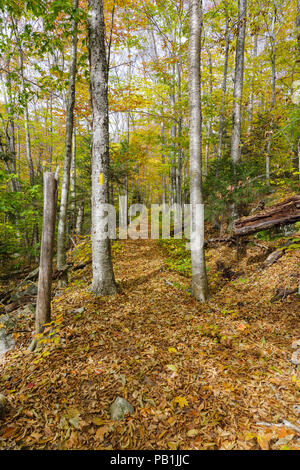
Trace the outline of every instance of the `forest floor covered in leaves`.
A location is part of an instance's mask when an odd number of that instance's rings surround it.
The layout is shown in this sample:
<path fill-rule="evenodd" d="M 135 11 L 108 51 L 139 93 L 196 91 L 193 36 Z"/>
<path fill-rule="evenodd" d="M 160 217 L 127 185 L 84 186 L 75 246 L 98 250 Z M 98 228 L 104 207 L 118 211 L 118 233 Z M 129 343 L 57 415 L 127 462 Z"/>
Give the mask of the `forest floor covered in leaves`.
<path fill-rule="evenodd" d="M 194 300 L 187 291 L 190 284 L 189 278 L 169 268 L 165 249 L 155 241 L 142 240 L 114 242 L 113 253 L 114 269 L 120 292 L 117 296 L 97 298 L 88 291 L 91 281 L 91 265 L 71 273 L 69 287 L 56 290 L 52 305 L 53 326 L 47 329 L 38 349 L 33 353 L 28 350 L 34 323 L 21 315 L 20 332 L 13 333 L 17 347 L 6 355 L 0 366 L 0 391 L 7 396 L 10 404 L 9 412 L 0 421 L 0 449 L 300 449 L 300 384 L 299 367 L 291 363 L 292 343 L 300 338 L 299 323 L 299 298 L 295 295 L 270 303 L 278 286 L 296 288 L 300 257 L 299 249 L 288 253 L 270 267 L 261 269 L 259 264 L 248 261 L 261 253 L 261 248 L 252 245 L 240 262 L 235 261 L 235 251 L 229 246 L 219 245 L 206 251 L 212 295 L 205 305 Z M 109 407 L 118 395 L 127 399 L 135 408 L 134 414 L 118 422 L 110 420 Z M 84 239 L 70 256 L 76 263 L 90 259 L 90 243 Z M 219 258 L 239 274 L 230 280 L 222 280 L 215 267 Z"/>

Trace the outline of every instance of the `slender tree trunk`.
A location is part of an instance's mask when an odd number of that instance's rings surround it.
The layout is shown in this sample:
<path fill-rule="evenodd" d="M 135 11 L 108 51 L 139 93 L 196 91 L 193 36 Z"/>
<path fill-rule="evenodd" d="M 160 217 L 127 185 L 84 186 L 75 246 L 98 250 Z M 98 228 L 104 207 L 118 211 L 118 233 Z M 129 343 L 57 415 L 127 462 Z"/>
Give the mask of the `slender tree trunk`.
<path fill-rule="evenodd" d="M 248 133 L 250 133 L 252 128 L 253 112 L 254 92 L 254 88 L 255 68 L 255 60 L 257 56 L 257 35 L 255 35 L 252 53 L 252 68 L 251 85 L 251 89 L 249 98 L 248 113 Z"/>
<path fill-rule="evenodd" d="M 244 61 L 245 34 L 246 26 L 246 8 L 247 10 L 246 0 L 239 0 L 238 5 L 239 9 L 238 22 L 238 32 L 236 46 L 235 69 L 234 86 L 233 101 L 234 99 L 233 110 L 233 114 L 232 121 L 233 119 L 231 146 L 231 158 L 233 163 L 237 163 L 240 158 L 241 128 L 241 106 L 243 87 Z"/>
<path fill-rule="evenodd" d="M 76 223 L 76 131 L 74 126 L 73 131 L 72 156 L 71 158 L 70 177 L 70 190 L 71 202 L 70 206 L 71 212 L 71 231 L 74 231 Z"/>
<path fill-rule="evenodd" d="M 270 126 L 270 132 L 269 130 L 267 149 L 265 165 L 266 167 L 266 181 L 269 186 L 270 182 L 270 160 L 271 152 L 272 138 L 274 123 L 274 119 L 273 115 L 276 104 L 276 54 L 275 31 L 275 25 L 277 17 L 277 8 L 274 2 L 274 11 L 272 21 L 271 31 L 270 35 L 271 57 L 272 79 L 271 78 L 272 86 L 272 112 Z"/>
<path fill-rule="evenodd" d="M 49 323 L 51 320 L 51 292 L 52 274 L 53 252 L 56 216 L 57 194 L 57 174 L 49 172 L 44 172 L 44 206 L 43 225 L 41 246 L 40 263 L 36 312 L 36 332 L 40 333 L 45 323 Z"/>
<path fill-rule="evenodd" d="M 206 141 L 205 155 L 204 174 L 205 179 L 208 175 L 209 157 L 210 142 L 211 136 L 211 121 L 209 121 L 207 136 Z"/>
<path fill-rule="evenodd" d="M 170 170 L 171 182 L 171 204 L 175 203 L 176 197 L 176 145 L 175 141 L 176 139 L 177 129 L 175 121 L 172 122 L 171 131 L 171 144 L 172 148 L 171 155 L 171 166 Z M 175 113 L 175 82 L 174 80 L 172 95 L 171 93 L 170 100 L 173 113 Z M 173 77 L 175 74 L 175 67 L 173 67 Z"/>
<path fill-rule="evenodd" d="M 246 26 L 246 13 L 247 7 L 246 0 L 238 0 L 238 32 L 236 44 L 235 67 L 233 102 L 232 128 L 231 147 L 231 162 L 235 165 L 239 162 L 241 153 L 241 139 L 242 101 L 243 85 L 244 63 L 245 34 Z M 229 208 L 230 210 L 231 218 L 229 226 L 230 230 L 232 230 L 234 221 L 238 216 L 236 204 L 231 203 Z"/>
<path fill-rule="evenodd" d="M 182 205 L 182 166 L 183 154 L 181 141 L 182 133 L 182 121 L 181 110 L 178 120 L 178 137 L 179 141 L 177 157 L 176 180 L 176 203 Z M 177 64 L 177 71 L 178 93 L 178 103 L 181 108 L 181 99 L 182 95 L 181 86 L 181 65 Z"/>
<path fill-rule="evenodd" d="M 297 38 L 298 48 L 298 53 L 300 58 L 300 0 L 298 0 L 297 3 L 297 9 L 296 26 Z"/>
<path fill-rule="evenodd" d="M 209 154 L 210 144 L 212 133 L 212 123 L 211 118 L 209 118 L 208 129 L 208 131 L 206 141 L 205 155 L 204 170 L 204 177 L 207 177 L 208 173 L 209 159 Z M 211 54 L 209 49 L 208 47 L 207 52 L 209 60 L 209 83 L 210 97 L 212 103 L 213 85 L 213 78 L 212 59 Z"/>
<path fill-rule="evenodd" d="M 7 114 L 7 126 L 6 133 L 7 149 L 10 159 L 10 163 L 6 162 L 7 170 L 10 174 L 17 174 L 16 158 L 15 143 L 15 122 L 14 120 L 15 116 L 13 99 L 12 92 L 12 86 L 10 72 L 10 61 L 8 61 L 6 65 L 7 71 L 6 77 L 4 98 L 5 102 L 5 106 Z M 16 192 L 20 190 L 18 181 L 13 177 L 10 182 L 12 192 Z"/>
<path fill-rule="evenodd" d="M 165 156 L 164 152 L 165 140 L 165 129 L 164 122 L 162 119 L 161 126 L 161 132 L 162 152 L 162 156 L 161 154 L 163 170 L 162 179 L 162 204 L 164 208 L 166 205 L 166 186 L 165 169 Z"/>
<path fill-rule="evenodd" d="M 201 43 L 202 21 L 202 0 L 190 0 L 189 15 L 189 127 L 190 135 L 189 139 L 190 143 L 190 191 L 191 213 L 191 250 L 192 272 L 192 292 L 195 298 L 201 301 L 205 301 L 208 296 L 208 287 L 205 262 L 204 245 L 204 213 L 203 209 L 202 188 L 202 154 L 201 150 L 202 144 L 202 134 L 201 129 L 202 123 L 201 100 Z"/>
<path fill-rule="evenodd" d="M 68 201 L 70 181 L 70 171 L 72 155 L 72 140 L 74 120 L 75 90 L 77 63 L 77 20 L 73 19 L 72 41 L 71 52 L 71 58 L 69 78 L 69 84 L 67 105 L 66 122 L 65 152 L 64 167 L 61 191 L 60 211 L 59 215 L 57 239 L 57 264 L 58 270 L 63 270 L 64 266 L 66 263 L 66 240 L 67 218 Z M 67 271 L 65 271 L 65 277 L 60 279 L 60 285 L 66 284 L 67 280 Z M 78 0 L 73 0 L 73 8 L 74 10 L 78 8 Z"/>
<path fill-rule="evenodd" d="M 224 70 L 222 88 L 222 97 L 220 113 L 219 129 L 218 146 L 217 154 L 218 158 L 221 158 L 222 150 L 223 139 L 224 119 L 225 106 L 227 87 L 227 82 L 228 62 L 229 54 L 230 40 L 229 21 L 227 9 L 226 5 L 225 12 L 226 17 L 225 36 L 225 53 Z"/>
<path fill-rule="evenodd" d="M 76 236 L 80 236 L 82 233 L 83 224 L 84 216 L 84 201 L 83 199 L 80 203 L 78 210 L 76 221 Z"/>
<path fill-rule="evenodd" d="M 110 239 L 106 237 L 105 227 L 106 223 L 103 212 L 103 204 L 108 204 L 109 177 L 109 137 L 108 114 L 108 82 L 107 65 L 105 45 L 105 29 L 103 7 L 103 0 L 88 0 L 89 50 L 90 76 L 90 87 L 92 107 L 92 120 L 93 124 L 92 133 L 92 262 L 93 276 L 92 291 L 97 295 L 104 295 L 115 294 L 117 291 L 112 265 L 111 256 Z"/>
<path fill-rule="evenodd" d="M 31 152 L 31 144 L 29 124 L 29 118 L 28 103 L 26 98 L 25 98 L 24 119 L 25 134 L 26 148 L 26 158 L 29 170 L 30 178 L 30 183 L 32 187 L 34 184 L 34 169 Z M 15 24 L 13 19 L 11 19 L 14 31 L 18 46 L 20 57 L 20 71 L 22 87 L 22 91 L 24 96 L 25 97 L 26 90 L 25 84 L 24 73 L 24 57 L 23 50 L 18 31 L 17 24 Z"/>

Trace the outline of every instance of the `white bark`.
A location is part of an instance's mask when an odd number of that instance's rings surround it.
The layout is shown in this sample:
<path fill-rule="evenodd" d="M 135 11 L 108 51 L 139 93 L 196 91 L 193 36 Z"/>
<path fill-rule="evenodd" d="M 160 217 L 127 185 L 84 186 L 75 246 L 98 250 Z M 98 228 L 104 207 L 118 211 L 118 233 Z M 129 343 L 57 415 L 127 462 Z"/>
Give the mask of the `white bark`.
<path fill-rule="evenodd" d="M 272 86 L 272 114 L 269 133 L 268 138 L 267 150 L 265 164 L 266 177 L 266 181 L 269 186 L 270 183 L 270 162 L 272 139 L 273 129 L 274 125 L 273 120 L 273 114 L 276 104 L 276 46 L 275 29 L 275 25 L 277 17 L 277 8 L 274 2 L 274 10 L 271 27 L 270 36 L 271 62 L 272 76 L 271 80 Z"/>
<path fill-rule="evenodd" d="M 239 0 L 238 5 L 239 10 L 238 19 L 238 32 L 236 44 L 235 71 L 233 101 L 234 99 L 233 110 L 233 114 L 232 121 L 233 119 L 231 146 L 231 158 L 234 163 L 238 162 L 240 158 L 240 145 L 241 141 L 240 137 L 241 133 L 241 106 L 243 87 L 244 61 L 245 32 L 246 28 L 246 11 L 247 7 L 246 0 Z"/>
<path fill-rule="evenodd" d="M 227 88 L 227 78 L 228 64 L 229 50 L 230 42 L 229 21 L 228 14 L 226 6 L 225 12 L 226 16 L 225 37 L 225 52 L 224 69 L 222 89 L 222 97 L 220 113 L 219 130 L 218 149 L 217 154 L 218 158 L 221 158 L 222 150 L 223 138 L 224 118 L 225 104 Z"/>
<path fill-rule="evenodd" d="M 57 239 L 57 264 L 58 270 L 62 270 L 66 262 L 66 241 L 67 219 L 67 215 L 70 180 L 70 172 L 72 153 L 72 141 L 74 117 L 75 93 L 75 85 L 77 66 L 77 22 L 74 18 L 73 23 L 70 70 L 69 77 L 69 84 L 67 105 L 66 126 L 65 149 L 64 167 L 61 191 L 60 211 L 59 215 Z M 73 8 L 78 9 L 78 0 L 73 0 Z M 64 283 L 68 280 L 66 279 L 61 279 L 61 283 Z"/>
<path fill-rule="evenodd" d="M 206 272 L 204 250 L 204 213 L 197 221 L 196 212 L 202 205 L 202 155 L 201 151 L 202 143 L 201 123 L 202 125 L 201 104 L 201 43 L 202 21 L 202 0 L 190 0 L 189 23 L 189 119 L 190 173 L 190 201 L 192 210 L 191 223 L 191 250 L 192 272 L 192 292 L 195 298 L 201 301 L 205 301 L 208 296 L 208 286 Z"/>
<path fill-rule="evenodd" d="M 115 294 L 117 291 L 111 259 L 110 240 L 104 237 L 105 231 L 105 219 L 101 205 L 108 203 L 109 179 L 109 139 L 108 116 L 108 82 L 107 65 L 105 45 L 105 29 L 103 9 L 103 0 L 88 0 L 89 13 L 88 15 L 89 37 L 90 88 L 92 107 L 92 228 L 92 262 L 93 276 L 92 291 L 97 295 L 104 295 Z"/>

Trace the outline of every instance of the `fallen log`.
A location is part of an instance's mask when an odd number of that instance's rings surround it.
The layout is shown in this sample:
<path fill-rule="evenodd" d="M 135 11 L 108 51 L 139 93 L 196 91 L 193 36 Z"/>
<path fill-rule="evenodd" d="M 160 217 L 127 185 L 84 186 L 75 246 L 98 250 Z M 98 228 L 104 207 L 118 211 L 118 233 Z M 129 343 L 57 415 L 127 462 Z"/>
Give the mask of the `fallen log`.
<path fill-rule="evenodd" d="M 286 200 L 271 207 L 264 211 L 251 216 L 246 217 L 236 220 L 234 226 L 234 236 L 244 236 L 277 226 L 295 223 L 300 220 L 300 196 L 294 196 Z"/>
<path fill-rule="evenodd" d="M 289 296 L 290 295 L 298 293 L 298 288 L 292 289 L 282 288 L 278 288 L 277 287 L 275 296 L 272 297 L 270 301 L 272 303 L 276 301 L 281 299 L 282 300 Z"/>

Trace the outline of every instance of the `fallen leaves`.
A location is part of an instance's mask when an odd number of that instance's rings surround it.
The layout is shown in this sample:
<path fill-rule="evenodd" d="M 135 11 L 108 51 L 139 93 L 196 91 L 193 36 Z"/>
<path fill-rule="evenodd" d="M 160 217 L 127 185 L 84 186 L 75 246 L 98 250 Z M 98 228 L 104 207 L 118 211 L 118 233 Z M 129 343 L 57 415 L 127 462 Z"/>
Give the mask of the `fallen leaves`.
<path fill-rule="evenodd" d="M 121 286 L 121 292 L 112 298 L 96 298 L 87 291 L 87 284 L 79 284 L 81 273 L 75 273 L 67 290 L 53 300 L 53 317 L 59 317 L 61 346 L 51 342 L 48 356 L 34 355 L 35 363 L 27 350 L 28 336 L 21 334 L 18 338 L 18 349 L 8 354 L 4 374 L 0 373 L 0 388 L 4 390 L 12 404 L 12 411 L 0 424 L 0 448 L 63 449 L 258 449 L 296 448 L 298 433 L 283 426 L 261 428 L 255 423 L 262 421 L 279 423 L 284 417 L 294 424 L 299 418 L 296 407 L 300 376 L 289 360 L 292 353 L 291 339 L 297 326 L 296 310 L 292 308 L 292 297 L 279 304 L 270 304 L 267 289 L 271 274 L 276 272 L 276 265 L 269 268 L 268 280 L 261 274 L 258 283 L 246 274 L 248 281 L 235 286 L 227 285 L 204 306 L 196 302 L 180 287 L 183 282 L 182 276 L 169 271 L 167 275 L 172 281 L 172 286 L 166 283 L 162 255 L 155 242 L 145 241 L 135 242 L 127 241 L 116 255 L 115 264 L 116 277 Z M 118 394 L 128 399 L 135 407 L 134 415 L 114 424 L 110 421 L 109 408 Z M 292 257 L 285 268 L 281 266 L 281 275 L 286 276 L 295 269 Z M 84 253 L 77 250 L 77 256 L 89 256 L 87 246 L 83 243 Z M 89 282 L 91 274 L 88 266 L 84 273 Z M 212 259 L 216 259 L 216 249 L 208 252 Z M 50 344 L 45 343 L 45 352 Z M 242 300 L 244 306 L 237 305 Z"/>

